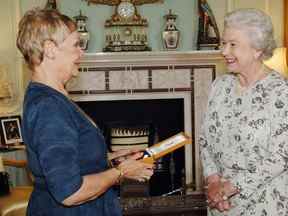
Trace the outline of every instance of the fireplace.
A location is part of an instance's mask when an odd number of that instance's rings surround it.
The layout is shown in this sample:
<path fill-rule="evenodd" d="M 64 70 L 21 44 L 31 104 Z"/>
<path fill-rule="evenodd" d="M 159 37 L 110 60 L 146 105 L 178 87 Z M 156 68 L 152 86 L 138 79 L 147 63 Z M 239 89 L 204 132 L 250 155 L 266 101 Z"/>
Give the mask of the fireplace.
<path fill-rule="evenodd" d="M 98 125 L 102 130 L 111 122 L 126 122 L 131 124 L 152 123 L 157 129 L 157 133 L 160 140 L 162 140 L 179 132 L 184 130 L 184 98 L 177 98 L 165 99 L 160 99 L 125 100 L 101 101 L 78 101 L 77 103 Z"/>
<path fill-rule="evenodd" d="M 218 70 L 222 70 L 224 64 L 220 55 L 218 51 L 183 52 L 152 52 L 130 53 L 104 53 L 85 55 L 81 62 L 80 72 L 78 77 L 68 83 L 67 87 L 72 99 L 78 103 L 97 123 L 100 128 L 105 126 L 105 121 L 120 121 L 119 117 L 126 116 L 123 121 L 138 123 L 141 122 L 152 122 L 158 130 L 157 134 L 160 141 L 180 131 L 183 131 L 192 137 L 193 144 L 185 146 L 185 150 L 179 153 L 181 158 L 184 154 L 184 162 L 177 171 L 185 169 L 184 176 L 186 186 L 190 189 L 195 190 L 202 190 L 202 171 L 199 156 L 199 147 L 197 141 L 199 137 L 200 126 L 206 105 L 210 84 L 216 76 Z M 180 178 L 177 178 L 174 189 L 180 185 Z M 167 121 L 164 116 L 175 119 Z M 157 114 L 163 114 L 167 109 L 167 113 L 161 116 Z M 122 112 L 126 112 L 125 116 Z"/>
<path fill-rule="evenodd" d="M 152 138 L 149 145 L 151 145 L 176 134 L 184 130 L 184 98 L 173 98 L 169 99 L 154 99 L 132 100 L 97 101 L 81 101 L 77 103 L 97 124 L 104 134 L 106 138 L 106 143 L 111 144 L 110 134 L 105 131 L 110 131 L 111 127 L 130 128 L 132 127 L 141 129 L 141 127 L 146 127 L 148 124 L 151 131 Z M 150 195 L 163 195 L 180 189 L 185 185 L 182 185 L 185 171 L 184 148 L 182 148 L 172 153 L 172 155 L 166 156 L 156 163 L 155 175 L 150 179 Z M 111 145 L 107 147 L 111 150 Z"/>

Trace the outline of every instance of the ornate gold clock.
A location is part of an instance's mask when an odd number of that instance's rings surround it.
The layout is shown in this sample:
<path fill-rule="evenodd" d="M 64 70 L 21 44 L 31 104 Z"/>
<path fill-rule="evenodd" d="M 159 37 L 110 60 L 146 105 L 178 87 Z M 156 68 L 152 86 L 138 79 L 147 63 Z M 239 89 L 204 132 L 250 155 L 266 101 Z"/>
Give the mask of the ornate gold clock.
<path fill-rule="evenodd" d="M 140 15 L 137 10 L 137 6 L 143 4 L 159 2 L 163 2 L 163 0 L 86 0 L 88 4 L 92 3 L 97 4 L 104 4 L 116 7 L 111 17 L 105 21 L 105 46 L 103 49 L 104 52 L 110 52 L 133 51 L 150 51 L 151 49 L 148 45 L 147 32 L 148 24 L 147 20 Z"/>

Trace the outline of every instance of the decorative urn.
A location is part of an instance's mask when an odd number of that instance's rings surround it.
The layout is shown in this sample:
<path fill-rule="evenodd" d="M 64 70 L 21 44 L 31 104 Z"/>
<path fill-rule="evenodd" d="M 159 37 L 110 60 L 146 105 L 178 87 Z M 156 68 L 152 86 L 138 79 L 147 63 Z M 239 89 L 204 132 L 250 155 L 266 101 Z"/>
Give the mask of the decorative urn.
<path fill-rule="evenodd" d="M 77 31 L 79 32 L 80 36 L 80 46 L 83 50 L 87 50 L 88 49 L 88 45 L 90 38 L 90 34 L 87 29 L 86 27 L 88 18 L 87 16 L 82 15 L 81 10 L 79 15 L 74 17 L 75 20 L 77 25 Z"/>
<path fill-rule="evenodd" d="M 57 4 L 56 0 L 49 0 L 46 2 L 45 9 L 53 10 L 57 10 Z"/>
<path fill-rule="evenodd" d="M 162 34 L 163 44 L 164 42 L 164 48 L 168 50 L 174 50 L 178 48 L 179 39 L 180 37 L 180 33 L 178 29 L 176 27 L 176 21 L 177 15 L 173 14 L 172 15 L 172 10 L 170 9 L 168 14 L 164 15 L 164 17 L 166 20 L 166 27 Z"/>

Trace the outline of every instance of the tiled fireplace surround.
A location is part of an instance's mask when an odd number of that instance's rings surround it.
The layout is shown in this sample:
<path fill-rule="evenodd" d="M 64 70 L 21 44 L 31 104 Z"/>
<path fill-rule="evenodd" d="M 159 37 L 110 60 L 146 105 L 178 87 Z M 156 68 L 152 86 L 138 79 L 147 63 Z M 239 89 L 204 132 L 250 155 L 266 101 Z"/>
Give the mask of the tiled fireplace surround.
<path fill-rule="evenodd" d="M 153 52 L 123 53 L 106 53 L 88 54 L 83 57 L 81 63 L 79 76 L 70 81 L 67 86 L 71 96 L 74 101 L 103 101 L 126 100 L 169 99 L 184 99 L 184 128 L 186 133 L 192 136 L 194 143 L 185 147 L 185 166 L 186 184 L 192 184 L 196 186 L 196 190 L 200 190 L 202 186 L 201 166 L 199 160 L 199 148 L 197 143 L 201 122 L 206 105 L 209 88 L 211 82 L 223 69 L 223 62 L 221 56 L 218 51 L 195 51 L 193 52 Z"/>

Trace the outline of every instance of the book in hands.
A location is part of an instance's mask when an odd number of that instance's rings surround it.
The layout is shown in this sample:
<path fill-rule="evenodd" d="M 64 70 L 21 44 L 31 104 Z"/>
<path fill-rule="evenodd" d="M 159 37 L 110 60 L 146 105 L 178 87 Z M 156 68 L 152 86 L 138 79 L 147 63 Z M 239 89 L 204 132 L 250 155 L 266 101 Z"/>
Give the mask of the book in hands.
<path fill-rule="evenodd" d="M 160 142 L 146 149 L 145 148 L 144 154 L 142 160 L 146 163 L 153 163 L 158 159 L 182 147 L 187 144 L 191 144 L 192 143 L 192 139 L 183 132 L 181 132 Z"/>

